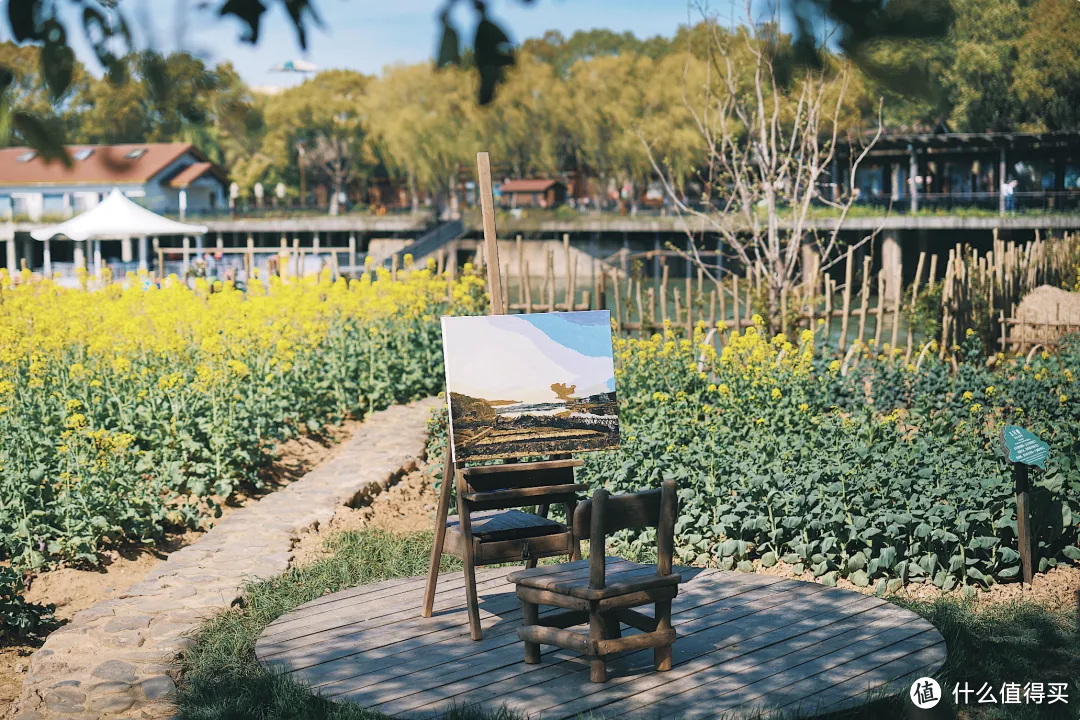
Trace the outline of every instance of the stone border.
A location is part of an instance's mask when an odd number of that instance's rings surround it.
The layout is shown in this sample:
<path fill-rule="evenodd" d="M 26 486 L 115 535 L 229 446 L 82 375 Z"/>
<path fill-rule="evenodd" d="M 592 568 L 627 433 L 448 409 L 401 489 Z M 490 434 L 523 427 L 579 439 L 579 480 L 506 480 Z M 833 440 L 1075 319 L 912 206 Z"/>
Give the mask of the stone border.
<path fill-rule="evenodd" d="M 426 423 L 439 400 L 431 398 L 371 414 L 334 458 L 283 489 L 233 512 L 192 545 L 173 553 L 142 580 L 115 599 L 106 600 L 76 614 L 70 623 L 53 633 L 33 655 L 14 714 L 15 720 L 134 718 L 166 717 L 174 712 L 167 698 L 176 688 L 170 673 L 172 659 L 194 642 L 186 636 L 203 620 L 236 601 L 246 580 L 277 575 L 289 568 L 294 543 L 302 534 L 330 521 L 338 509 L 360 498 L 377 494 L 406 472 L 411 471 L 422 456 L 427 438 Z"/>

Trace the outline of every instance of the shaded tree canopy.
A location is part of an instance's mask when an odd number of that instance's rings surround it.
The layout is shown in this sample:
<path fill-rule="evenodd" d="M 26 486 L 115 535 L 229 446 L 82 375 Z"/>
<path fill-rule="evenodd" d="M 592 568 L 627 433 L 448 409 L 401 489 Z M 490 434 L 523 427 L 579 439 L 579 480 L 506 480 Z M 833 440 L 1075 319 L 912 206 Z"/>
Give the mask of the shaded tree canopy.
<path fill-rule="evenodd" d="M 506 176 L 527 177 L 581 169 L 601 179 L 603 186 L 646 183 L 652 174 L 641 136 L 680 186 L 702 165 L 691 97 L 716 78 L 703 49 L 711 39 L 705 23 L 682 27 L 671 37 L 640 38 L 607 30 L 580 31 L 567 37 L 554 30 L 511 49 L 501 28 L 488 25 L 482 42 L 495 42 L 496 48 L 465 47 L 456 39 L 444 44 L 436 61 L 390 67 L 377 79 L 346 71 L 327 71 L 276 97 L 253 93 L 228 62 L 213 66 L 185 52 L 165 54 L 131 47 L 125 21 L 107 2 L 78 1 L 85 9 L 82 28 L 59 28 L 56 10 L 72 0 L 30 0 L 6 5 L 14 42 L 0 43 L 0 131 L 6 144 L 27 144 L 64 161 L 59 142 L 107 143 L 184 140 L 197 143 L 212 159 L 226 166 L 243 189 L 282 182 L 294 193 L 301 175 L 298 143 L 312 152 L 304 169 L 307 179 L 334 187 L 352 185 L 375 173 L 401 179 L 411 195 L 451 196 L 458 169 L 469 165 L 479 142 L 490 148 Z M 817 47 L 809 60 L 801 28 L 790 34 L 766 23 L 756 35 L 768 48 L 782 94 L 798 93 L 799 65 L 815 64 L 829 75 L 843 66 L 850 84 L 840 119 L 843 132 L 860 132 L 877 123 L 878 98 L 883 98 L 886 127 L 896 130 L 931 127 L 943 122 L 956 131 L 1080 129 L 1080 19 L 1071 0 L 953 0 L 934 17 L 947 24 L 944 35 L 917 36 L 904 7 L 889 1 L 865 30 L 868 41 L 842 28 L 833 47 Z M 209 4 L 244 21 L 249 41 L 258 41 L 261 17 L 275 5 L 286 6 L 303 44 L 308 26 L 320 19 L 305 0 L 262 0 L 258 14 L 241 0 Z M 104 73 L 99 78 L 65 49 L 68 32 L 87 32 Z M 749 73 L 746 24 L 719 31 L 742 72 Z M 484 63 L 499 85 L 487 103 L 478 103 Z M 477 10 L 477 30 L 485 22 L 482 3 Z M 921 77 L 914 86 L 892 79 Z"/>

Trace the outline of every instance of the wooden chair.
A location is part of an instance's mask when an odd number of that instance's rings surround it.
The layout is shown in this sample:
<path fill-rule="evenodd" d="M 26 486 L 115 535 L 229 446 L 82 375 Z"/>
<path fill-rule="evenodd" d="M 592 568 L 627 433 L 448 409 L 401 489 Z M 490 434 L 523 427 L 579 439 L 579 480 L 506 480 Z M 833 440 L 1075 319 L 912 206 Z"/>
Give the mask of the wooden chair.
<path fill-rule="evenodd" d="M 525 644 L 525 663 L 539 664 L 541 643 L 579 652 L 591 658 L 590 678 L 594 683 L 607 681 L 606 657 L 616 652 L 654 648 L 654 669 L 665 672 L 671 668 L 671 647 L 677 636 L 671 625 L 671 605 L 682 576 L 672 572 L 674 529 L 678 504 L 675 480 L 664 480 L 662 489 L 614 496 L 601 489 L 576 509 L 572 528 L 576 539 L 590 539 L 589 561 L 558 564 L 509 573 L 508 579 L 516 583 L 516 593 L 522 604 L 524 619 L 518 634 Z M 654 567 L 605 556 L 606 536 L 624 528 L 657 527 L 657 563 Z M 568 611 L 539 617 L 539 605 L 557 606 Z M 622 638 L 621 622 L 643 632 Z M 653 618 L 632 608 L 655 603 Z M 588 621 L 588 635 L 565 629 Z"/>
<path fill-rule="evenodd" d="M 466 595 L 471 636 L 474 641 L 482 639 L 475 571 L 477 566 L 520 561 L 526 562 L 526 567 L 535 568 L 538 558 L 567 555 L 573 560 L 580 559 L 580 547 L 569 520 L 575 516 L 579 492 L 587 491 L 588 485 L 574 483 L 574 468 L 582 464 L 581 460 L 558 459 L 549 461 L 469 467 L 460 467 L 448 461 L 446 466 L 452 469 L 456 489 L 458 516 L 447 520 L 450 486 L 445 478 L 436 515 L 435 540 L 432 552 L 422 617 L 431 617 L 441 557 L 444 552 L 463 559 Z M 549 505 L 562 503 L 566 509 L 567 525 L 547 518 Z M 525 513 L 513 508 L 539 505 L 538 514 Z"/>

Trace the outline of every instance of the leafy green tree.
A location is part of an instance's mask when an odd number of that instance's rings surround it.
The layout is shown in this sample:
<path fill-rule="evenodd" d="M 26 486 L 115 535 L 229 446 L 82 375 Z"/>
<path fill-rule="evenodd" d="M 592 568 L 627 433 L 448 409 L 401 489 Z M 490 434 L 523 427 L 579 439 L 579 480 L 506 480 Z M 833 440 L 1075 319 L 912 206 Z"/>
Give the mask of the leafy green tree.
<path fill-rule="evenodd" d="M 1067 0 L 1038 0 L 1029 10 L 1026 31 L 1018 42 L 1016 67 L 1013 76 L 1012 93 L 1023 109 L 1026 120 L 1025 125 L 1032 130 L 1080 130 L 1080 9 L 1075 2 Z"/>
<path fill-rule="evenodd" d="M 266 105 L 265 118 L 268 130 L 263 143 L 263 152 L 278 168 L 290 164 L 292 157 L 302 151 L 310 161 L 317 178 L 324 180 L 332 192 L 329 211 L 333 216 L 339 212 L 339 197 L 353 181 L 359 178 L 372 160 L 365 121 L 366 92 L 371 78 L 349 70 L 332 70 L 323 72 L 269 100 Z"/>

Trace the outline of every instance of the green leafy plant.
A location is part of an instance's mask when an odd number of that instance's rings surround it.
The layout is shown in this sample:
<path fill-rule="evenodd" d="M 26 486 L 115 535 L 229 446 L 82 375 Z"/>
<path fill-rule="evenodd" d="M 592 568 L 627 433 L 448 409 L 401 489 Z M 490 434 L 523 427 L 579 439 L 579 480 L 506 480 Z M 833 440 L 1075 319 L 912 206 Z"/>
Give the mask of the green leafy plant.
<path fill-rule="evenodd" d="M 23 575 L 10 567 L 0 567 L 0 645 L 14 640 L 25 641 L 45 634 L 58 624 L 54 615 L 55 605 L 43 605 L 27 602 L 22 595 L 24 588 Z"/>

